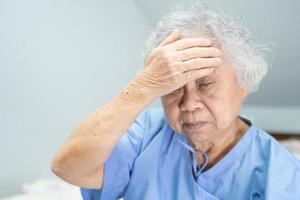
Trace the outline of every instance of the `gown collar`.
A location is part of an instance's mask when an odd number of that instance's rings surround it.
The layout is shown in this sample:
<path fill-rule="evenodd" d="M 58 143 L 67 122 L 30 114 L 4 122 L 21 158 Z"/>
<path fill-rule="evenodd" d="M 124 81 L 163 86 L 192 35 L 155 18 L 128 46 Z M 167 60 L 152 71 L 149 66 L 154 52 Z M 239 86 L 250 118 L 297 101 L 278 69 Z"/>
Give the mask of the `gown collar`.
<path fill-rule="evenodd" d="M 252 140 L 257 134 L 257 129 L 255 125 L 249 120 L 243 117 L 239 116 L 243 121 L 249 125 L 249 127 L 241 138 L 229 152 L 219 161 L 212 167 L 206 171 L 204 171 L 208 163 L 209 156 L 204 152 L 197 151 L 205 157 L 205 162 L 201 165 L 198 164 L 198 159 L 197 152 L 193 147 L 188 144 L 188 139 L 186 135 L 177 132 L 171 129 L 176 139 L 175 140 L 182 148 L 185 152 L 186 151 L 190 152 L 191 156 L 191 162 L 194 173 L 195 179 L 200 182 L 203 182 L 203 180 L 217 176 L 228 168 L 231 164 L 237 160 L 239 156 L 245 153 L 249 144 Z"/>

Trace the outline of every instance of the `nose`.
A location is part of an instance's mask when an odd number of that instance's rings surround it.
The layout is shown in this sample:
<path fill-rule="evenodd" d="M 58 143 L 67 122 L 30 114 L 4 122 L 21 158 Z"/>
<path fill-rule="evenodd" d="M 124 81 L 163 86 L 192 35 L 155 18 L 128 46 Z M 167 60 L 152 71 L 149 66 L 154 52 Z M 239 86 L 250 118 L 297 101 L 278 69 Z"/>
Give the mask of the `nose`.
<path fill-rule="evenodd" d="M 184 89 L 184 93 L 182 97 L 182 99 L 180 103 L 180 107 L 181 111 L 188 111 L 190 112 L 196 110 L 205 108 L 202 100 L 197 90 L 195 82 L 190 82 L 186 84 L 183 89 Z"/>

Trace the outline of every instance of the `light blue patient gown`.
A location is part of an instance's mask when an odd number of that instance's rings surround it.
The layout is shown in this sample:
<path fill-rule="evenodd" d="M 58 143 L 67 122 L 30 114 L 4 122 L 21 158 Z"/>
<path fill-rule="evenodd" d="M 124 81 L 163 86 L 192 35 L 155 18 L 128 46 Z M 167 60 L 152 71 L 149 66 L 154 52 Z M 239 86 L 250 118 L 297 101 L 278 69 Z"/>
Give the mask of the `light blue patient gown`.
<path fill-rule="evenodd" d="M 236 145 L 215 165 L 206 171 L 202 171 L 205 166 L 198 166 L 194 149 L 188 145 L 186 136 L 178 133 L 171 129 L 162 108 L 148 109 L 142 112 L 131 126 L 126 134 L 120 139 L 109 158 L 105 163 L 103 185 L 101 190 L 80 188 L 83 200 L 114 200 L 122 197 L 126 200 L 229 200 L 255 200 L 259 199 L 278 200 L 300 200 L 300 162 L 269 135 L 246 119 L 241 117 L 250 127 Z"/>

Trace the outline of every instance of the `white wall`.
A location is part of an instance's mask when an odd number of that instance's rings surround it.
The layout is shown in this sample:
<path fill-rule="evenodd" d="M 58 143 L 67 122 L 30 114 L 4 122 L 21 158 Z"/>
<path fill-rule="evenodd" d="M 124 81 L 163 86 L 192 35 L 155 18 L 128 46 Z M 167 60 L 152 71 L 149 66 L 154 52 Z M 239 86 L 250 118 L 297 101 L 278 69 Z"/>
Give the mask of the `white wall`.
<path fill-rule="evenodd" d="M 140 11 L 131 0 L 121 1 L 113 0 L 109 1 L 93 0 L 88 1 L 54 0 L 0 0 L 0 130 L 0 198 L 20 191 L 20 183 L 51 175 L 50 168 L 51 157 L 69 134 L 74 124 L 109 99 L 131 79 L 142 65 L 142 52 L 145 40 L 149 34 L 149 26 Z"/>

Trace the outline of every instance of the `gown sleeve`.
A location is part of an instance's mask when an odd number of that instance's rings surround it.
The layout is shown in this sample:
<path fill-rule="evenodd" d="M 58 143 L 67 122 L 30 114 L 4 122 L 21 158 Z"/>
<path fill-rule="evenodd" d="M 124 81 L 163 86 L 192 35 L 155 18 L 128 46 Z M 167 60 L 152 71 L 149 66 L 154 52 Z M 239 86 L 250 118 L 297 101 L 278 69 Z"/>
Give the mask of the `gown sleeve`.
<path fill-rule="evenodd" d="M 268 164 L 269 166 L 266 175 L 266 180 L 265 187 L 266 185 L 265 194 L 265 199 L 276 200 L 283 199 L 300 200 L 300 162 L 296 158 L 280 145 L 276 145 L 277 148 L 274 148 L 275 145 L 272 146 L 274 147 L 270 149 L 270 157 L 268 160 Z"/>
<path fill-rule="evenodd" d="M 145 133 L 145 129 L 147 126 L 147 121 L 148 110 L 145 110 L 139 114 L 139 115 L 133 123 L 128 130 L 120 139 L 107 160 L 104 165 L 103 183 L 101 189 L 94 189 L 80 188 L 81 193 L 83 200 L 106 200 L 117 199 L 123 196 L 127 185 L 130 179 L 130 175 L 133 165 L 134 161 L 140 152 L 142 147 L 143 137 Z"/>

